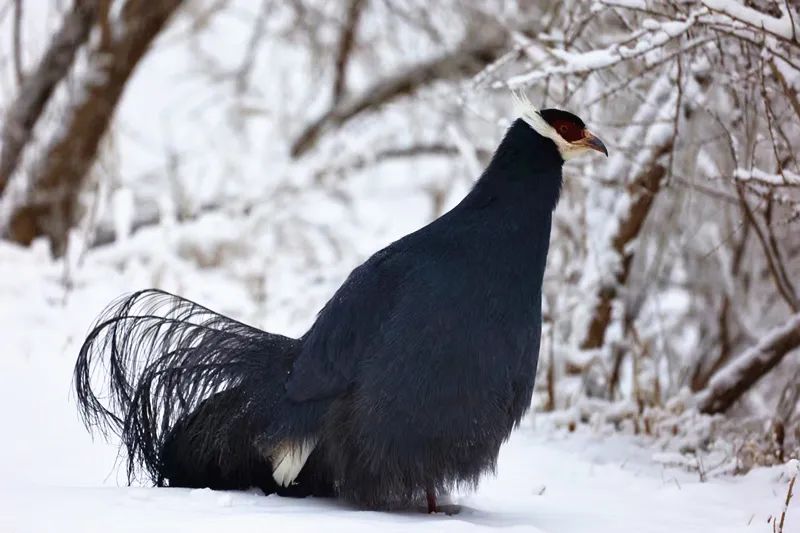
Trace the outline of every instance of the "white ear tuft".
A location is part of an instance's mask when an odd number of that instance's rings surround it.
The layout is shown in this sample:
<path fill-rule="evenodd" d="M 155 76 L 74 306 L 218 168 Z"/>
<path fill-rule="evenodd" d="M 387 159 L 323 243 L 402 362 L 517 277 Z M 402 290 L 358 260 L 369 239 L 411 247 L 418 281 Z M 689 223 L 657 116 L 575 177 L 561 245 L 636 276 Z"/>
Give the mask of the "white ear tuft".
<path fill-rule="evenodd" d="M 534 106 L 525 93 L 521 90 L 512 90 L 512 97 L 514 101 L 515 112 L 524 120 L 530 124 L 533 120 L 541 120 L 541 116 L 539 114 L 539 110 Z"/>
<path fill-rule="evenodd" d="M 558 144 L 560 142 L 564 142 L 562 138 L 556 132 L 554 128 L 547 123 L 539 112 L 539 109 L 534 106 L 524 92 L 518 90 L 511 93 L 513 97 L 517 114 L 538 133 L 543 136 L 551 139 Z"/>

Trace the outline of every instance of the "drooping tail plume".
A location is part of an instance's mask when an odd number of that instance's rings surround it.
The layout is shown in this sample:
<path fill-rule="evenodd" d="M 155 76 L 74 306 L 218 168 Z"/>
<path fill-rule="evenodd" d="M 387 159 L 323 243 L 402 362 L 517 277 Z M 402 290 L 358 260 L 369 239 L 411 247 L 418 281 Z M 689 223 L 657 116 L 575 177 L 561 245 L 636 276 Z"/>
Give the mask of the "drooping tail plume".
<path fill-rule="evenodd" d="M 268 457 L 257 445 L 259 434 L 268 425 L 273 408 L 283 395 L 284 383 L 299 344 L 298 340 L 268 333 L 216 313 L 193 302 L 159 290 L 145 290 L 123 298 L 112 304 L 99 319 L 81 348 L 74 372 L 75 385 L 80 412 L 87 427 L 99 430 L 104 436 L 117 435 L 126 449 L 128 458 L 127 469 L 129 483 L 141 474 L 159 486 L 209 486 L 213 488 L 245 488 L 258 485 L 268 492 L 275 489 Z"/>

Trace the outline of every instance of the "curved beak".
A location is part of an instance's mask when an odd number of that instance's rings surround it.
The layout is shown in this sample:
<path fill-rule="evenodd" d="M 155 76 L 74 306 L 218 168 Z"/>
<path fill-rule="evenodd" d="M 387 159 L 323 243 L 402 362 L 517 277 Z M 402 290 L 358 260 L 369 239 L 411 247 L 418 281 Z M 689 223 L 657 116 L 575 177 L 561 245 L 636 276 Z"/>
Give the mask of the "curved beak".
<path fill-rule="evenodd" d="M 602 153 L 608 158 L 608 152 L 606 147 L 604 143 L 595 135 L 588 130 L 584 130 L 584 137 L 578 142 L 583 145 L 587 147 L 595 150 Z"/>

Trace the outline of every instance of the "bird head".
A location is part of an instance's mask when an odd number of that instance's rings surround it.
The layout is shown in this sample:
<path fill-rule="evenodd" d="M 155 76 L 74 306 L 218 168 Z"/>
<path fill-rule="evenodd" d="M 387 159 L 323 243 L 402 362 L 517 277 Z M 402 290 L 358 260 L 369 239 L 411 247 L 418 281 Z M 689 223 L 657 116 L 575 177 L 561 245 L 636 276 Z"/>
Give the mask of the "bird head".
<path fill-rule="evenodd" d="M 523 93 L 513 93 L 517 104 L 519 114 L 523 120 L 542 136 L 551 139 L 555 144 L 560 154 L 565 161 L 591 151 L 597 151 L 608 156 L 607 148 L 599 138 L 587 129 L 583 121 L 577 116 L 567 111 L 556 109 L 537 109 Z"/>

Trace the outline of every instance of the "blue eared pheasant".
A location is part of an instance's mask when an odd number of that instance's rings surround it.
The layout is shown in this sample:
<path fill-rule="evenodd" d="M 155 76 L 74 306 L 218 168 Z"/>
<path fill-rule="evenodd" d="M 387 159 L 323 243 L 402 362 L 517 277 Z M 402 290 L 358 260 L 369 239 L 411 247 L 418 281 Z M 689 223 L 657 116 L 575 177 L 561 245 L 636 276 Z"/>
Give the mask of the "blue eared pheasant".
<path fill-rule="evenodd" d="M 111 305 L 83 343 L 74 373 L 80 410 L 88 426 L 118 435 L 127 451 L 129 480 L 142 471 L 155 485 L 223 489 L 261 488 L 266 494 L 336 496 L 367 508 L 389 508 L 426 500 L 429 512 L 436 511 L 436 497 L 458 485 L 474 485 L 482 474 L 494 468 L 500 447 L 530 405 L 540 342 L 542 285 L 553 213 L 561 191 L 563 161 L 594 150 L 607 154 L 605 146 L 574 114 L 554 109 L 538 110 L 521 97 L 519 118 L 511 124 L 488 166 L 464 200 L 440 218 L 382 249 L 354 270 L 319 313 L 309 332 L 297 339 L 265 332 L 218 314 L 188 300 L 157 290 L 140 291 Z M 98 369 L 109 372 L 99 388 L 92 378 Z"/>

